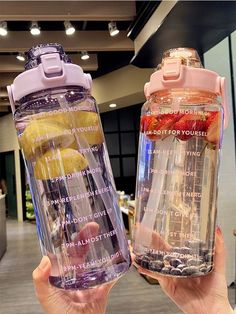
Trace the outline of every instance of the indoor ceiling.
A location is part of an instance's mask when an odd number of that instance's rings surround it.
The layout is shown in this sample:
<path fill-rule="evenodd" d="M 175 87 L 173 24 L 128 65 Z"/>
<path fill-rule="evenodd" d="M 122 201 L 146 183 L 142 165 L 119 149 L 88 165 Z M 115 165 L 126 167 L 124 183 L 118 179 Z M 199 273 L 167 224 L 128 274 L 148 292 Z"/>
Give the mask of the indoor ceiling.
<path fill-rule="evenodd" d="M 92 77 L 96 78 L 130 64 L 140 67 L 149 68 L 155 68 L 161 59 L 162 52 L 170 48 L 179 47 L 191 47 L 197 49 L 201 55 L 222 40 L 236 29 L 236 1 L 196 1 L 174 0 L 152 1 L 89 1 L 65 1 L 51 0 L 36 1 L 32 0 L 24 1 L 19 0 L 11 1 L 0 1 L 0 21 L 7 21 L 8 36 L 0 36 L 0 116 L 10 112 L 9 102 L 6 90 L 6 86 L 11 83 L 18 74 L 24 70 L 24 63 L 15 59 L 18 53 L 24 53 L 30 48 L 40 43 L 58 43 L 62 44 L 67 54 L 69 54 L 73 62 L 82 66 L 85 72 L 91 73 Z M 111 37 L 108 30 L 108 24 L 112 21 L 116 22 L 120 31 L 117 36 Z M 70 21 L 76 29 L 75 33 L 70 36 L 65 35 L 64 21 Z M 30 29 L 32 21 L 37 21 L 41 30 L 40 36 L 32 36 Z M 85 61 L 81 61 L 81 51 L 88 51 L 91 58 Z"/>
<path fill-rule="evenodd" d="M 0 106 L 1 116 L 9 111 L 9 103 L 6 90 L 6 86 L 11 83 L 16 76 L 24 70 L 24 62 L 17 60 L 16 57 L 18 53 L 25 53 L 30 48 L 40 43 L 52 43 L 56 42 L 62 44 L 66 52 L 71 58 L 74 63 L 78 64 L 87 72 L 91 73 L 92 77 L 95 78 L 129 64 L 134 54 L 134 45 L 132 40 L 127 37 L 128 31 L 137 14 L 137 10 L 142 6 L 143 2 L 141 0 L 137 5 L 135 1 L 0 1 L 0 21 L 6 21 L 8 32 L 6 36 L 0 36 Z M 111 37 L 108 30 L 108 22 L 115 21 L 120 32 L 117 36 Z M 30 33 L 30 29 L 32 21 L 37 21 L 41 31 L 40 35 L 34 36 Z M 74 34 L 70 36 L 66 35 L 65 30 L 64 21 L 70 21 L 76 30 Z M 90 58 L 87 60 L 81 60 L 81 51 L 88 51 Z"/>

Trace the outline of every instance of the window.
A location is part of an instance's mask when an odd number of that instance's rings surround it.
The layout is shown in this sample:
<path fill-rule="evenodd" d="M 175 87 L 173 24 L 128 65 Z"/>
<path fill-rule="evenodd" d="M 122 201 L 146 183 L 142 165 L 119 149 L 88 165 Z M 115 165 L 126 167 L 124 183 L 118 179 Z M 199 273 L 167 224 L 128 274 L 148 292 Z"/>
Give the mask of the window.
<path fill-rule="evenodd" d="M 102 123 L 109 155 L 117 189 L 123 190 L 127 193 L 134 193 L 135 187 L 136 174 L 138 150 L 139 129 L 140 121 L 141 104 L 108 112 L 102 113 L 101 116 Z"/>

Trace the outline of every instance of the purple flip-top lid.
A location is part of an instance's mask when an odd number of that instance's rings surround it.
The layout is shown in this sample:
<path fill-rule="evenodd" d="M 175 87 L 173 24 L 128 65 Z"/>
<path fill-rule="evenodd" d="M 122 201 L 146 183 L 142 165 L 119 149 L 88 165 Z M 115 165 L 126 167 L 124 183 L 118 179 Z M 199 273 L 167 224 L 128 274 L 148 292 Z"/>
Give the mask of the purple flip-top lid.
<path fill-rule="evenodd" d="M 8 88 L 8 92 L 12 94 L 12 100 L 15 102 L 28 95 L 43 90 L 65 86 L 81 86 L 88 90 L 91 90 L 92 80 L 90 74 L 84 73 L 81 67 L 72 63 L 68 56 L 66 55 L 62 46 L 58 44 L 41 44 L 30 49 L 27 53 L 27 61 L 25 65 L 25 71 L 18 75 L 14 80 L 12 85 Z"/>

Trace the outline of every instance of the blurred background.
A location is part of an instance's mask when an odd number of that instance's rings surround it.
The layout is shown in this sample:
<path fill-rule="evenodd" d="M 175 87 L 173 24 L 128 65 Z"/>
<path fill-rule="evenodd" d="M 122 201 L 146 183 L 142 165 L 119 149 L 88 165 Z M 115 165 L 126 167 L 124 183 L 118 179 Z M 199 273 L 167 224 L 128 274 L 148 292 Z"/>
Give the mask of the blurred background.
<path fill-rule="evenodd" d="M 19 148 L 6 89 L 7 85 L 12 83 L 15 77 L 24 70 L 25 54 L 29 48 L 40 43 L 57 42 L 61 44 L 74 62 L 82 67 L 85 72 L 91 73 L 93 80 L 92 94 L 96 98 L 100 112 L 117 190 L 117 194 L 128 237 L 132 237 L 133 220 L 135 208 L 135 188 L 138 145 L 140 111 L 144 100 L 143 87 L 161 60 L 162 53 L 169 48 L 180 47 L 191 47 L 197 49 L 205 67 L 226 77 L 229 114 L 229 126 L 225 132 L 222 153 L 218 197 L 218 223 L 222 228 L 228 252 L 227 261 L 227 281 L 232 304 L 234 303 L 235 269 L 236 189 L 235 171 L 236 111 L 236 1 L 0 1 L 0 231 L 0 313 L 8 314 L 12 313 L 35 314 L 42 312 L 35 298 L 32 286 L 31 273 L 41 259 L 37 240 L 34 211 L 22 157 Z M 146 313 L 147 309 L 161 313 L 180 313 L 174 304 L 165 297 L 157 283 L 148 281 L 133 270 L 127 276 L 122 278 L 112 292 L 107 313 Z"/>

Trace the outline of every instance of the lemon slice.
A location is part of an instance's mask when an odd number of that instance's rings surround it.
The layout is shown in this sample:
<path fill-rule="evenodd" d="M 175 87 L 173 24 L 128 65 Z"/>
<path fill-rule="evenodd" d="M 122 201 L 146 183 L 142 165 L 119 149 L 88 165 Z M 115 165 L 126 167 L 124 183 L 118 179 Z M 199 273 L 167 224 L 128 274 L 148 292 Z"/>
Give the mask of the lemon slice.
<path fill-rule="evenodd" d="M 73 149 L 69 148 L 63 148 L 59 149 L 55 149 L 47 151 L 44 155 L 37 159 L 34 169 L 35 178 L 41 180 L 46 180 L 66 175 L 72 173 L 78 172 L 84 169 L 88 166 L 87 160 L 77 151 Z"/>
<path fill-rule="evenodd" d="M 73 130 L 73 132 L 77 133 L 84 138 L 89 145 L 96 145 L 100 144 L 104 141 L 102 129 L 99 120 L 99 116 L 96 112 L 82 111 L 70 111 L 72 112 L 67 111 L 62 113 L 56 113 L 49 116 L 50 121 L 58 122 L 64 125 L 65 128 L 69 130 Z"/>
<path fill-rule="evenodd" d="M 66 129 L 70 129 L 71 128 L 70 117 L 70 112 L 66 111 L 64 112 L 57 112 L 53 113 L 49 112 L 45 112 L 43 116 L 39 115 L 34 115 L 33 119 L 40 120 L 49 120 L 58 123 L 62 124 Z M 72 113 L 73 115 L 73 112 Z"/>
<path fill-rule="evenodd" d="M 103 134 L 99 120 L 99 116 L 96 112 L 80 111 L 76 111 L 74 114 L 75 118 L 74 119 L 75 126 L 80 135 L 84 137 L 89 145 L 97 145 L 103 143 L 104 139 Z"/>
<path fill-rule="evenodd" d="M 98 145 L 104 142 L 103 132 L 99 120 L 99 115 L 95 112 L 85 111 L 76 111 L 70 111 L 59 113 L 50 114 L 47 118 L 45 114 L 43 118 L 39 116 L 35 116 L 36 121 L 48 121 L 59 124 L 63 125 L 65 129 L 73 131 L 71 134 L 76 133 L 81 137 L 83 137 L 86 142 L 90 145 Z"/>
<path fill-rule="evenodd" d="M 25 158 L 30 160 L 34 160 L 37 156 L 43 153 L 51 147 L 67 147 L 71 145 L 75 141 L 75 137 L 71 133 L 67 131 L 63 124 L 49 119 L 43 119 L 39 120 L 32 120 L 29 124 L 25 129 L 22 135 L 19 139 L 19 142 L 24 154 Z"/>

